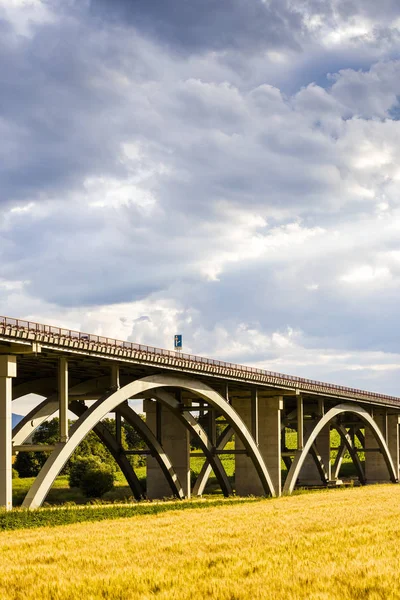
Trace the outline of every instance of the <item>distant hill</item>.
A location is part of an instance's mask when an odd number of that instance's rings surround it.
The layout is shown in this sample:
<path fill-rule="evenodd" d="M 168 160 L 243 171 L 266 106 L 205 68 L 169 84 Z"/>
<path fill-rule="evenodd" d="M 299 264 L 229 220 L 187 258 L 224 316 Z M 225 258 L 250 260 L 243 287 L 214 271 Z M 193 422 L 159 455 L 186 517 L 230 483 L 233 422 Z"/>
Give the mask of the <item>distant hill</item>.
<path fill-rule="evenodd" d="M 16 414 L 12 414 L 12 427 L 14 428 L 24 417 L 21 415 Z"/>

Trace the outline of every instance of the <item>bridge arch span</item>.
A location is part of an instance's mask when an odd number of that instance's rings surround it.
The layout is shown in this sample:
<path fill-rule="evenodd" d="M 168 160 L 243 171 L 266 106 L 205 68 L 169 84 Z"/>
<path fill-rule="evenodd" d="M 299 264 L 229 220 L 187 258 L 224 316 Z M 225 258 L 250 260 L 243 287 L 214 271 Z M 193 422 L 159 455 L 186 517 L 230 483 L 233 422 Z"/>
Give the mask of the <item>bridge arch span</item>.
<path fill-rule="evenodd" d="M 49 419 L 54 414 L 58 413 L 59 405 L 57 389 L 53 389 L 52 384 L 54 378 L 44 378 L 33 381 L 31 387 L 26 387 L 30 384 L 22 384 L 13 388 L 13 401 L 28 393 L 35 393 L 47 397 L 37 405 L 13 428 L 12 435 L 12 441 L 14 445 L 22 445 L 34 432 L 38 427 Z M 99 377 L 86 380 L 73 385 L 69 388 L 70 402 L 73 399 L 80 399 L 80 394 L 84 395 L 89 391 L 95 392 L 97 387 L 104 388 L 109 381 L 109 377 Z M 50 389 L 51 394 L 47 395 Z"/>
<path fill-rule="evenodd" d="M 297 453 L 293 461 L 284 485 L 283 493 L 292 493 L 306 458 L 312 446 L 322 429 L 342 413 L 351 413 L 357 415 L 371 430 L 380 449 L 388 470 L 389 476 L 392 482 L 397 482 L 396 474 L 392 459 L 386 442 L 378 426 L 372 417 L 365 409 L 358 405 L 340 404 L 329 410 L 318 422 L 306 442 L 303 449 Z M 344 433 L 342 430 L 341 434 L 343 438 Z"/>
<path fill-rule="evenodd" d="M 229 496 L 234 492 L 219 457 L 213 454 L 213 447 L 205 431 L 190 413 L 182 413 L 179 409 L 179 402 L 170 394 L 162 390 L 157 390 L 151 394 L 156 398 L 181 421 L 186 428 L 197 438 L 206 456 L 206 464 L 209 465 L 209 470 L 213 469 L 224 495 Z M 124 403 L 120 405 L 118 410 L 128 423 L 140 434 L 158 463 L 168 483 L 173 495 L 179 498 L 184 498 L 183 489 L 172 463 L 162 446 L 145 423 L 134 410 Z M 44 400 L 28 413 L 20 423 L 13 429 L 13 445 L 22 445 L 40 425 L 53 416 L 58 414 L 59 403 L 56 396 L 52 396 Z M 126 478 L 136 499 L 141 499 L 143 495 L 135 473 L 131 473 L 132 469 L 128 468 L 129 462 L 123 454 L 116 452 L 114 447 L 115 441 L 113 435 L 102 435 L 104 431 L 100 421 L 93 429 L 114 457 Z M 85 412 L 76 400 L 72 400 L 69 404 L 69 409 L 80 417 Z M 71 388 L 75 395 L 81 385 Z M 96 381 L 96 380 L 86 382 L 86 387 Z"/>
<path fill-rule="evenodd" d="M 55 479 L 77 446 L 100 420 L 126 400 L 131 398 L 149 395 L 153 391 L 166 387 L 181 388 L 203 398 L 222 413 L 231 425 L 236 435 L 240 438 L 252 461 L 259 476 L 266 494 L 275 495 L 275 490 L 270 476 L 261 455 L 255 442 L 243 421 L 231 405 L 229 405 L 223 397 L 202 381 L 171 375 L 160 374 L 145 377 L 128 384 L 114 392 L 110 392 L 102 397 L 89 408 L 85 412 L 71 428 L 69 440 L 65 443 L 59 444 L 50 456 L 40 472 L 24 500 L 23 506 L 27 508 L 36 508 L 42 504 Z"/>
<path fill-rule="evenodd" d="M 145 442 L 156 459 L 171 489 L 172 494 L 177 497 L 183 499 L 184 493 L 181 484 L 173 466 L 166 452 L 146 424 L 129 405 L 122 405 L 119 410 L 124 418 L 139 434 Z M 111 453 L 124 474 L 135 498 L 139 500 L 144 498 L 140 483 L 133 468 L 123 452 L 121 453 L 114 437 L 100 421 L 92 428 Z M 13 432 L 13 441 L 14 445 L 20 445 L 44 422 L 58 413 L 58 401 L 51 397 L 38 404 L 24 419 L 23 428 L 18 430 L 18 423 Z M 77 400 L 72 400 L 69 404 L 69 409 L 80 418 L 87 411 Z"/>

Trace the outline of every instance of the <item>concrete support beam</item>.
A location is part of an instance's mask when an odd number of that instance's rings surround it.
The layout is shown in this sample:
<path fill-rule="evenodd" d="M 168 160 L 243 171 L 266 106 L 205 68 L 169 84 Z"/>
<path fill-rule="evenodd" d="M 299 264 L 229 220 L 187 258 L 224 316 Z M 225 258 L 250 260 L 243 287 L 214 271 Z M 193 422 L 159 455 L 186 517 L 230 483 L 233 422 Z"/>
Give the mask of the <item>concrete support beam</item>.
<path fill-rule="evenodd" d="M 111 367 L 111 385 L 114 390 L 120 389 L 120 370 L 119 365 L 115 364 L 114 363 Z"/>
<path fill-rule="evenodd" d="M 115 435 L 118 446 L 121 447 L 122 445 L 122 418 L 120 413 L 116 411 L 115 416 L 115 423 L 116 433 Z"/>
<path fill-rule="evenodd" d="M 388 443 L 389 451 L 391 455 L 395 469 L 396 474 L 398 479 L 400 478 L 400 471 L 399 467 L 400 459 L 400 448 L 399 431 L 400 415 L 396 414 L 388 414 L 387 417 L 387 431 Z"/>
<path fill-rule="evenodd" d="M 12 509 L 12 378 L 16 376 L 16 357 L 11 355 L 2 355 L 0 358 L 0 506 L 5 507 L 7 511 Z"/>
<path fill-rule="evenodd" d="M 216 446 L 217 440 L 216 418 L 215 411 L 212 407 L 209 407 L 208 414 L 208 436 L 213 446 Z"/>
<path fill-rule="evenodd" d="M 320 464 L 325 470 L 324 477 L 324 481 L 321 477 L 321 468 L 318 467 L 315 458 L 315 453 L 309 453 L 305 460 L 299 476 L 299 485 L 303 485 L 307 486 L 311 485 L 320 485 L 325 482 L 325 475 L 328 481 L 331 479 L 330 444 L 330 426 L 329 424 L 324 427 L 315 440 L 314 447 L 318 456 Z M 307 441 L 312 433 L 319 419 L 314 420 L 307 420 L 304 424 L 304 433 L 305 441 Z"/>
<path fill-rule="evenodd" d="M 253 388 L 251 392 L 251 429 L 252 435 L 256 444 L 259 445 L 259 411 L 258 392 L 257 388 Z"/>
<path fill-rule="evenodd" d="M 41 352 L 41 345 L 35 341 L 30 344 L 12 343 L 8 346 L 0 346 L 0 354 L 6 354 L 10 355 L 21 354 L 37 354 Z"/>
<path fill-rule="evenodd" d="M 304 446 L 304 416 L 303 399 L 301 395 L 298 395 L 297 398 L 297 450 L 302 450 Z"/>
<path fill-rule="evenodd" d="M 120 389 L 120 369 L 118 364 L 111 364 L 111 371 L 110 375 L 111 379 L 111 387 L 114 391 Z M 116 411 L 115 414 L 115 422 L 116 440 L 119 447 L 121 447 L 122 443 L 122 421 L 121 414 Z"/>
<path fill-rule="evenodd" d="M 281 411 L 283 407 L 283 396 L 277 396 L 268 398 L 258 398 L 258 447 L 272 480 L 277 495 L 281 494 Z M 261 496 L 265 494 L 258 475 L 250 458 L 244 454 L 237 454 L 235 458 L 235 486 L 237 494 L 245 496 L 250 495 Z M 252 431 L 254 412 L 254 395 L 253 400 L 249 398 L 238 398 L 233 400 L 233 407 L 243 420 L 250 431 Z M 235 449 L 241 450 L 245 447 L 235 435 Z"/>
<path fill-rule="evenodd" d="M 12 450 L 14 455 L 15 454 L 19 452 L 42 452 L 44 451 L 49 452 L 53 451 L 56 447 L 55 445 L 43 444 L 25 444 L 21 445 L 13 445 Z"/>
<path fill-rule="evenodd" d="M 58 388 L 59 410 L 59 429 L 60 441 L 65 443 L 68 439 L 69 430 L 68 423 L 68 363 L 67 358 L 63 357 L 59 359 L 58 378 Z"/>
<path fill-rule="evenodd" d="M 386 464 L 383 456 L 379 449 L 377 442 L 370 428 L 366 427 L 365 430 L 365 448 L 367 451 L 365 454 L 365 474 L 367 483 L 388 482 L 390 478 Z M 377 408 L 374 412 L 374 419 L 383 436 L 387 435 L 386 421 L 387 417 L 386 412 Z"/>
<path fill-rule="evenodd" d="M 318 398 L 318 415 L 321 417 L 323 417 L 325 413 L 325 403 L 324 398 Z"/>
<path fill-rule="evenodd" d="M 162 437 L 162 444 L 165 451 L 169 457 L 181 484 L 185 497 L 190 498 L 191 489 L 190 482 L 190 446 L 189 431 L 168 408 L 164 407 L 161 408 L 161 404 L 147 398 L 142 405 L 146 414 L 146 423 L 155 436 Z M 150 499 L 162 498 L 171 496 L 171 489 L 156 459 L 149 455 L 146 460 L 147 464 L 147 497 Z"/>

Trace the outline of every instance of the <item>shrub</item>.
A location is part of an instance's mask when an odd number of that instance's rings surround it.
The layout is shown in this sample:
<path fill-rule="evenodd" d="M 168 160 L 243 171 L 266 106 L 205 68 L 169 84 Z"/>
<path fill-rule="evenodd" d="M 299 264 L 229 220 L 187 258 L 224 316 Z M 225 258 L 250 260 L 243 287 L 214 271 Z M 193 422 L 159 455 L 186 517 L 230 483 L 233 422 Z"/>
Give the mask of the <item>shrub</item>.
<path fill-rule="evenodd" d="M 47 460 L 48 454 L 44 452 L 18 452 L 14 464 L 14 468 L 18 473 L 20 478 L 31 477 L 36 477 L 42 467 Z"/>
<path fill-rule="evenodd" d="M 12 468 L 12 479 L 15 479 L 19 477 L 18 471 L 14 468 Z"/>
<path fill-rule="evenodd" d="M 108 464 L 99 464 L 98 465 L 88 466 L 80 481 L 80 488 L 86 497 L 101 497 L 107 492 L 113 489 L 114 486 L 115 472 Z"/>
<path fill-rule="evenodd" d="M 90 468 L 96 468 L 101 466 L 101 462 L 99 458 L 94 456 L 77 456 L 71 463 L 69 475 L 69 484 L 70 488 L 75 487 L 80 488 L 82 479 Z"/>

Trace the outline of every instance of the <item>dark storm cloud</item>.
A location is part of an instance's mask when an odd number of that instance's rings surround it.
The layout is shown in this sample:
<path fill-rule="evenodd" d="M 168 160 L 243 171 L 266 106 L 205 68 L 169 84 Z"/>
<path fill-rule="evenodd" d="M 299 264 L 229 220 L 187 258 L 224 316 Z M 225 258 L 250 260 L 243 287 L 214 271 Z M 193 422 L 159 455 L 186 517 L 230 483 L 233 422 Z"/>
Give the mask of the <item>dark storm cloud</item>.
<path fill-rule="evenodd" d="M 167 46 L 183 52 L 199 52 L 229 49 L 249 53 L 268 48 L 290 47 L 300 49 L 296 38 L 302 27 L 301 16 L 294 10 L 288 9 L 285 2 L 274 0 L 267 2 L 260 0 L 194 0 L 179 2 L 175 0 L 153 0 L 145 2 L 138 0 L 91 0 L 91 13 L 109 22 L 120 23 L 134 27 L 156 39 Z"/>
<path fill-rule="evenodd" d="M 72 189 L 81 183 L 83 177 L 95 172 L 124 174 L 118 159 L 119 140 L 115 135 L 120 126 L 118 119 L 119 99 L 115 96 L 112 87 L 102 86 L 100 90 L 93 82 L 107 65 L 104 47 L 91 48 L 91 40 L 84 36 L 89 32 L 81 26 L 63 24 L 42 27 L 39 35 L 12 43 L 6 36 L 0 39 L 0 130 L 4 128 L 3 142 L 1 150 L 0 177 L 1 181 L 0 202 L 4 203 L 25 198 L 36 198 L 38 191 L 42 194 L 56 194 L 66 189 Z"/>

